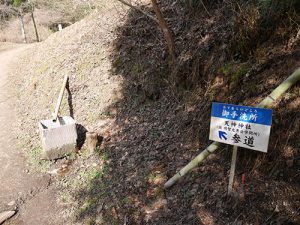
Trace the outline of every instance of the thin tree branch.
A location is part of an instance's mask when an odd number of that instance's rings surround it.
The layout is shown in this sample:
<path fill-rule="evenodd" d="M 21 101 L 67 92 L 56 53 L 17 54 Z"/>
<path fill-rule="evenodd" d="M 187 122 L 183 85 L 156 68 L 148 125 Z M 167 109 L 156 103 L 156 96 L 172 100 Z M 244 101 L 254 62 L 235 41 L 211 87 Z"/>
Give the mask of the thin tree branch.
<path fill-rule="evenodd" d="M 202 0 L 200 0 L 200 2 L 202 5 L 204 9 L 208 15 L 209 16 L 211 16 L 204 3 Z"/>
<path fill-rule="evenodd" d="M 170 29 L 166 21 L 163 16 L 161 11 L 156 0 L 151 0 L 153 7 L 159 22 L 158 23 L 162 30 L 164 34 L 167 44 L 170 56 L 172 57 L 172 64 L 175 63 L 176 58 L 175 53 L 175 46 L 174 41 L 171 30 Z"/>
<path fill-rule="evenodd" d="M 175 46 L 173 37 L 171 32 L 166 21 L 163 16 L 161 11 L 156 0 L 151 0 L 153 8 L 155 12 L 157 19 L 151 15 L 148 14 L 138 7 L 131 4 L 123 0 L 116 0 L 140 12 L 146 16 L 150 18 L 156 22 L 162 30 L 167 43 L 168 50 L 170 55 L 172 59 L 172 64 L 175 63 L 176 58 L 175 53 Z"/>
<path fill-rule="evenodd" d="M 145 12 L 141 9 L 140 8 L 129 3 L 123 0 L 116 0 L 138 11 L 144 15 L 151 19 L 157 23 L 159 23 L 157 19 L 151 15 Z"/>

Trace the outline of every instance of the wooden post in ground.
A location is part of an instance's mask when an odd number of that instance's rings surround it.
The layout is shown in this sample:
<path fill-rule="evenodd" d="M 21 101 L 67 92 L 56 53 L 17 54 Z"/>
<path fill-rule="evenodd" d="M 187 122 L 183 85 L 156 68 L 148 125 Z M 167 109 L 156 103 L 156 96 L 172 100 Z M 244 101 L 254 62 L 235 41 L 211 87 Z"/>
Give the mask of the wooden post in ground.
<path fill-rule="evenodd" d="M 22 38 L 24 43 L 27 43 L 27 39 L 25 29 L 23 18 L 23 16 L 20 12 L 18 16 L 20 22 L 20 26 Z"/>
<path fill-rule="evenodd" d="M 57 120 L 60 107 L 63 97 L 65 88 L 69 78 L 67 74 L 64 77 L 63 84 L 61 88 L 59 96 L 57 102 L 55 109 L 55 111 L 53 115 L 53 121 L 56 121 Z"/>
<path fill-rule="evenodd" d="M 233 149 L 232 158 L 230 172 L 229 182 L 228 189 L 228 195 L 231 195 L 233 191 L 233 186 L 235 173 L 236 163 L 237 155 L 237 151 L 238 147 L 236 146 L 234 146 Z"/>
<path fill-rule="evenodd" d="M 40 41 L 38 32 L 35 20 L 33 12 L 33 9 L 31 12 L 31 16 L 34 27 L 35 32 L 36 36 L 36 39 L 38 43 Z"/>

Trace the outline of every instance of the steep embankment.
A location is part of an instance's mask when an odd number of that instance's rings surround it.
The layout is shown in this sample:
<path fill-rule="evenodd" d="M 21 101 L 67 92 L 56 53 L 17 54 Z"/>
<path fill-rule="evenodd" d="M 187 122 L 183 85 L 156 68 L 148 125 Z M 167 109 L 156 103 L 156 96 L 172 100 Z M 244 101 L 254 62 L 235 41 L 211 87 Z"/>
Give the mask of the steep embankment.
<path fill-rule="evenodd" d="M 300 189 L 299 162 L 299 85 L 294 87 L 274 105 L 274 120 L 268 155 L 242 150 L 235 187 L 240 195 L 240 200 L 228 198 L 226 194 L 230 158 L 227 150 L 211 155 L 204 165 L 198 167 L 171 190 L 162 191 L 163 183 L 190 160 L 208 144 L 209 113 L 212 100 L 253 105 L 258 102 L 300 65 L 300 52 L 297 44 L 287 51 L 287 42 L 282 42 L 277 46 L 272 46 L 272 40 L 256 50 L 256 57 L 249 60 L 234 59 L 228 50 L 232 36 L 231 16 L 226 7 L 212 6 L 210 15 L 190 17 L 180 5 L 171 5 L 166 2 L 163 12 L 175 20 L 170 21 L 176 36 L 176 43 L 180 50 L 178 67 L 184 87 L 175 90 L 168 82 L 168 64 L 163 39 L 160 31 L 152 21 L 136 12 L 126 9 L 119 5 L 107 7 L 62 31 L 55 34 L 26 53 L 18 69 L 24 76 L 19 81 L 20 129 L 19 138 L 29 155 L 30 162 L 53 174 L 61 165 L 64 169 L 55 176 L 60 192 L 56 197 L 58 203 L 66 208 L 64 215 L 71 224 L 94 223 L 103 224 L 196 224 L 271 223 L 275 221 L 282 223 L 297 223 L 299 219 Z M 40 145 L 36 127 L 38 120 L 51 117 L 61 80 L 66 73 L 70 75 L 70 92 L 65 94 L 61 115 L 71 114 L 81 126 L 77 127 L 83 141 L 85 130 L 98 131 L 104 138 L 100 150 L 90 156 L 84 148 L 77 154 L 49 164 L 39 160 Z M 242 185 L 240 181 L 241 174 L 246 174 L 246 183 Z M 229 21 L 224 23 L 224 17 Z"/>
<path fill-rule="evenodd" d="M 61 166 L 65 167 L 75 155 L 70 156 L 71 159 L 64 159 L 53 162 L 40 161 L 40 154 L 41 148 L 37 124 L 42 119 L 51 118 L 64 74 L 69 74 L 70 92 L 65 94 L 60 111 L 61 115 L 72 115 L 78 121 L 79 141 L 79 146 L 85 137 L 86 130 L 104 132 L 106 127 L 112 125 L 116 111 L 108 108 L 122 97 L 122 91 L 123 78 L 117 75 L 111 76 L 111 64 L 109 56 L 112 50 L 112 43 L 115 38 L 114 30 L 116 26 L 122 23 L 122 15 L 108 5 L 104 9 L 67 28 L 60 32 L 54 34 L 44 42 L 33 44 L 26 52 L 22 53 L 21 58 L 11 79 L 16 84 L 18 101 L 18 118 L 17 123 L 19 129 L 17 133 L 20 145 L 27 154 L 29 164 L 33 165 L 30 170 L 31 173 L 36 170 L 53 175 Z M 72 176 L 59 177 L 57 184 L 51 183 L 51 190 L 53 209 L 42 205 L 33 207 L 34 202 L 20 209 L 20 214 L 29 216 L 30 211 L 35 211 L 42 207 L 49 211 L 49 216 L 47 220 L 50 224 L 58 224 L 57 220 L 62 222 L 69 220 L 69 224 L 76 224 L 70 218 L 70 214 L 74 217 L 74 211 L 79 209 L 82 201 L 76 200 L 74 207 L 68 195 L 84 187 L 84 182 L 90 182 L 89 174 L 100 167 L 98 158 L 88 159 L 88 155 L 84 151 L 82 156 L 77 160 L 71 168 Z M 57 207 L 64 207 L 66 211 L 62 214 L 57 214 L 57 218 L 51 218 L 52 214 Z M 46 223 L 41 219 L 35 221 L 29 220 L 34 224 Z M 61 192 L 57 192 L 57 185 Z M 17 218 L 16 223 L 20 222 Z"/>

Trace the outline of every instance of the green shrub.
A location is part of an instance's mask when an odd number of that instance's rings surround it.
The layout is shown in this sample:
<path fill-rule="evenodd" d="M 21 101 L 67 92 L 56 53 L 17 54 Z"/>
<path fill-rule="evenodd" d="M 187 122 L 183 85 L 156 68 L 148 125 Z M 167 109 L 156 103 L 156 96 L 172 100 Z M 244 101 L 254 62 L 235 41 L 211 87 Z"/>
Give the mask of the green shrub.
<path fill-rule="evenodd" d="M 246 74 L 249 70 L 248 66 L 244 65 L 241 65 L 237 67 L 235 71 L 231 74 L 230 83 L 230 88 L 231 90 L 237 88 L 241 80 Z"/>
<path fill-rule="evenodd" d="M 14 5 L 12 6 L 18 7 L 23 3 L 21 2 L 25 2 L 25 0 L 13 0 L 12 4 Z"/>

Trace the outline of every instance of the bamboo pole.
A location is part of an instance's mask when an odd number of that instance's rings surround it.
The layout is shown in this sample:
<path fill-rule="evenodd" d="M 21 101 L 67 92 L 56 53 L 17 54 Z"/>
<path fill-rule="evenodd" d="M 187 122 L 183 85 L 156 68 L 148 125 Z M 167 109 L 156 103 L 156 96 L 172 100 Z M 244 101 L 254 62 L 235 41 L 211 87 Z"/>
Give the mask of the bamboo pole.
<path fill-rule="evenodd" d="M 58 116 L 59 109 L 63 98 L 65 88 L 69 77 L 67 76 L 69 75 L 65 75 L 64 78 L 62 86 L 60 92 L 57 102 L 55 109 L 55 111 L 53 115 L 53 121 L 56 121 Z"/>
<path fill-rule="evenodd" d="M 255 107 L 262 108 L 267 108 L 271 107 L 272 103 L 275 101 L 292 86 L 297 83 L 300 79 L 300 68 L 296 69 L 292 75 L 291 75 L 280 85 L 269 95 L 260 103 Z"/>
<path fill-rule="evenodd" d="M 214 142 L 210 145 L 195 158 L 188 164 L 183 168 L 169 180 L 165 183 L 164 188 L 168 188 L 172 186 L 175 182 L 186 174 L 192 169 L 198 165 L 201 162 L 209 155 L 213 152 L 219 147 L 220 143 L 218 142 Z"/>
<path fill-rule="evenodd" d="M 300 79 L 300 68 L 297 68 L 293 74 L 292 74 L 282 83 L 269 95 L 260 103 L 255 107 L 264 108 L 270 108 L 272 105 L 274 101 L 275 101 L 292 86 L 297 83 Z M 165 183 L 164 187 L 165 189 L 170 187 L 191 170 L 194 168 L 201 162 L 205 159 L 213 152 L 219 147 L 220 143 L 218 142 L 214 142 L 210 145 L 195 158 L 189 163 L 184 167 L 170 179 Z"/>

